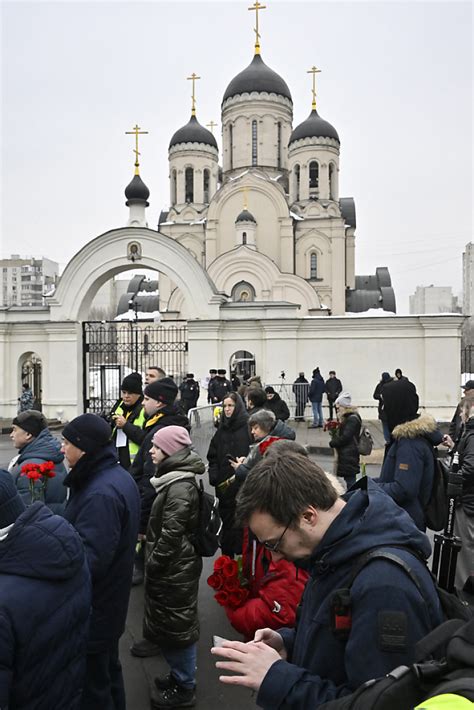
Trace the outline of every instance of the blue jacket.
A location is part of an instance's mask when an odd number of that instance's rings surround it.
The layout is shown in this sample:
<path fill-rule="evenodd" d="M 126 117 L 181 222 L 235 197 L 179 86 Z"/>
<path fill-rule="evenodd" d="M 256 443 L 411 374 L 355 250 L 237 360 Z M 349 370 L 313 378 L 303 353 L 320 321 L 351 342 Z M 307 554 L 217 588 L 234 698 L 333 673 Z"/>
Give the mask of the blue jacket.
<path fill-rule="evenodd" d="M 80 696 L 84 677 L 89 615 L 91 607 L 91 592 L 90 577 L 82 543 L 78 534 L 62 517 L 54 515 L 41 502 L 35 502 L 18 518 L 5 539 L 0 541 L 0 707 L 16 710 L 77 710 L 80 705 Z"/>
<path fill-rule="evenodd" d="M 326 389 L 325 381 L 320 374 L 317 374 L 312 380 L 310 385 L 308 398 L 312 402 L 321 402 L 324 393 Z"/>
<path fill-rule="evenodd" d="M 434 464 L 433 447 L 441 443 L 442 437 L 433 418 L 425 414 L 413 420 L 400 424 L 393 429 L 392 436 L 393 440 L 386 455 L 378 482 L 385 492 L 391 496 L 397 504 L 409 513 L 421 531 L 425 529 L 424 509 L 430 497 L 433 484 Z"/>
<path fill-rule="evenodd" d="M 64 457 L 61 451 L 60 442 L 52 435 L 50 431 L 46 428 L 36 437 L 19 451 L 19 455 L 10 471 L 14 478 L 19 493 L 26 506 L 31 503 L 28 478 L 20 475 L 22 466 L 27 463 L 43 463 L 51 460 L 55 465 L 55 477 L 48 480 L 44 503 L 56 514 L 64 514 L 66 495 L 67 491 L 63 483 L 67 473 L 66 469 L 63 463 Z"/>
<path fill-rule="evenodd" d="M 66 507 L 65 516 L 74 526 L 83 540 L 92 578 L 93 592 L 92 602 L 93 608 L 89 646 L 90 653 L 106 650 L 110 643 L 118 639 L 124 631 L 131 585 L 140 510 L 139 491 L 131 475 L 117 463 L 116 449 L 111 443 L 95 455 L 85 454 L 71 470 L 65 484 L 71 487 L 71 494 Z"/>
<path fill-rule="evenodd" d="M 385 674 L 398 665 L 412 663 L 415 643 L 443 620 L 438 598 L 429 572 L 421 561 L 404 550 L 396 550 L 396 554 L 405 559 L 418 577 L 424 591 L 423 597 L 408 575 L 393 563 L 378 559 L 367 564 L 356 577 L 351 588 L 352 626 L 347 643 L 337 639 L 331 628 L 330 604 L 334 591 L 347 585 L 355 558 L 371 548 L 380 546 L 401 545 L 417 548 L 426 558 L 430 553 L 430 545 L 427 537 L 418 530 L 407 513 L 403 511 L 370 479 L 366 479 L 342 497 L 347 503 L 327 530 L 311 557 L 311 576 L 306 585 L 302 600 L 301 613 L 296 629 L 280 629 L 289 658 L 275 662 L 268 671 L 258 693 L 257 704 L 268 710 L 309 710 L 337 697 L 348 694 L 369 679 Z M 400 612 L 403 616 L 396 621 L 406 630 L 398 648 L 383 649 L 387 631 L 381 625 L 392 627 L 382 616 L 388 612 Z"/>

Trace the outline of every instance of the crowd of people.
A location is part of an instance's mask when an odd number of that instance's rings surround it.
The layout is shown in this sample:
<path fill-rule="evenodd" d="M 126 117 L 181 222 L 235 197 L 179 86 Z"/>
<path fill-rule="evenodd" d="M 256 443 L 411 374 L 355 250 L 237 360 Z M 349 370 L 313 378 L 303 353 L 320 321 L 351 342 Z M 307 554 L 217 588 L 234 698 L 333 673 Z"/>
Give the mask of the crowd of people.
<path fill-rule="evenodd" d="M 152 708 L 192 707 L 196 702 L 197 642 L 199 638 L 198 590 L 203 564 L 195 542 L 200 520 L 200 481 L 206 472 L 219 501 L 221 564 L 237 572 L 246 592 L 237 604 L 219 596 L 229 621 L 244 641 L 225 641 L 212 649 L 222 683 L 252 688 L 259 707 L 306 710 L 354 691 L 368 680 L 413 662 L 415 644 L 445 619 L 427 561 L 431 553 L 424 513 L 434 482 L 436 446 L 458 452 L 463 485 L 456 507 L 456 531 L 462 542 L 456 576 L 457 589 L 471 589 L 474 579 L 474 381 L 468 381 L 448 433 L 443 435 L 432 416 L 420 412 L 416 386 L 398 369 L 393 377 L 384 371 L 374 393 L 386 443 L 379 478 L 360 477 L 359 439 L 363 423 L 359 411 L 333 370 L 326 381 L 317 366 L 309 383 L 301 371 L 293 384 L 296 421 L 303 419 L 306 403 L 311 402 L 314 428 L 325 426 L 321 402 L 326 394 L 330 420 L 338 419 L 328 443 L 336 453 L 335 476 L 323 471 L 296 440 L 287 403 L 258 377 L 227 379 L 225 369 L 210 369 L 207 385 L 207 402 L 219 406 L 205 462 L 193 449 L 189 410 L 197 406 L 201 387 L 190 372 L 179 386 L 159 367 L 149 367 L 144 377 L 131 372 L 122 379 L 119 398 L 105 417 L 83 413 L 64 426 L 61 445 L 51 433 L 44 415 L 33 409 L 22 410 L 13 420 L 11 439 L 18 452 L 7 469 L 0 471 L 0 707 L 24 710 L 126 710 L 126 701 L 118 644 L 124 631 L 131 586 L 143 584 L 143 636 L 129 649 L 134 657 L 164 656 L 170 672 L 154 678 L 150 701 Z M 384 557 L 370 560 L 353 579 L 349 599 L 339 595 L 352 573 L 356 559 L 376 547 L 395 551 L 416 575 L 416 581 Z"/>

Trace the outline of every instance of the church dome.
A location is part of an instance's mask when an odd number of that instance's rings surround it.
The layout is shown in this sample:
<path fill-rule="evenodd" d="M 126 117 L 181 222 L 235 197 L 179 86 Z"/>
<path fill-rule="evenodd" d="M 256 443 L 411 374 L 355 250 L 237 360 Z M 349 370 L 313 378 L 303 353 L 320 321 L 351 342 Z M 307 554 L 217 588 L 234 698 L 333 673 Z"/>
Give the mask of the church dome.
<path fill-rule="evenodd" d="M 223 102 L 229 98 L 243 93 L 262 92 L 272 93 L 283 96 L 292 101 L 291 93 L 285 81 L 274 71 L 267 66 L 263 61 L 260 54 L 256 54 L 249 66 L 232 79 L 227 88 L 223 98 Z"/>
<path fill-rule="evenodd" d="M 335 139 L 339 144 L 340 140 L 337 131 L 330 123 L 320 117 L 315 108 L 313 109 L 307 119 L 297 126 L 293 131 L 290 137 L 289 144 L 301 139 L 313 137 L 321 137 Z"/>
<path fill-rule="evenodd" d="M 256 224 L 256 220 L 254 216 L 246 209 L 244 209 L 237 217 L 235 221 L 235 225 L 236 224 L 240 222 L 252 222 Z"/>
<path fill-rule="evenodd" d="M 209 145 L 217 149 L 217 143 L 215 138 L 212 133 L 200 124 L 195 116 L 191 116 L 189 122 L 184 126 L 176 131 L 172 137 L 169 146 L 169 148 L 182 143 L 201 143 Z"/>
<path fill-rule="evenodd" d="M 140 175 L 134 175 L 133 179 L 125 189 L 125 195 L 128 200 L 138 200 L 147 201 L 150 195 L 150 191 L 142 180 Z"/>

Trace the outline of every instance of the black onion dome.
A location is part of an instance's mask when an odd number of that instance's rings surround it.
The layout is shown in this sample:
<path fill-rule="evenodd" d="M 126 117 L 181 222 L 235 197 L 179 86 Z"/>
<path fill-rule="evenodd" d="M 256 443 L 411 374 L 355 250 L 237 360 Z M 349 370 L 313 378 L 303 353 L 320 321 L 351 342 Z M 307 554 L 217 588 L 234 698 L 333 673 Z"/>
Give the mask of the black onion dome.
<path fill-rule="evenodd" d="M 150 195 L 150 191 L 149 190 L 139 175 L 134 175 L 133 179 L 125 189 L 125 195 L 128 200 L 140 200 L 147 201 Z"/>
<path fill-rule="evenodd" d="M 223 102 L 230 97 L 245 93 L 260 92 L 272 93 L 283 96 L 292 101 L 291 93 L 285 81 L 274 71 L 265 64 L 259 54 L 256 54 L 249 66 L 232 79 L 227 88 L 223 98 Z"/>
<path fill-rule="evenodd" d="M 340 142 L 338 134 L 335 128 L 328 122 L 320 117 L 315 109 L 313 109 L 307 119 L 297 126 L 293 131 L 289 140 L 289 144 L 301 139 L 311 137 L 321 137 L 330 138 Z"/>
<path fill-rule="evenodd" d="M 237 217 L 235 221 L 236 224 L 240 222 L 252 222 L 256 224 L 256 220 L 254 216 L 246 209 L 244 209 Z"/>
<path fill-rule="evenodd" d="M 212 133 L 200 124 L 197 120 L 195 116 L 191 116 L 189 122 L 184 126 L 176 131 L 172 137 L 169 146 L 169 148 L 182 143 L 202 143 L 212 146 L 217 149 L 217 143 L 215 138 Z"/>

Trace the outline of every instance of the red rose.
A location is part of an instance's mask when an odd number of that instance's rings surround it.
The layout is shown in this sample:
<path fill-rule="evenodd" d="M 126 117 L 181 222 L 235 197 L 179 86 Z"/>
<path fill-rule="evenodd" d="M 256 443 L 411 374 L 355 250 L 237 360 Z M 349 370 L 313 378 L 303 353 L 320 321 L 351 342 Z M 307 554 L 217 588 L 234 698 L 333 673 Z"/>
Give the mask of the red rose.
<path fill-rule="evenodd" d="M 223 555 L 216 559 L 216 560 L 214 564 L 214 570 L 215 572 L 222 569 L 227 562 L 232 561 L 231 558 L 225 555 Z"/>
<path fill-rule="evenodd" d="M 223 606 L 227 605 L 228 600 L 228 596 L 227 592 L 223 591 L 220 591 L 215 594 L 215 598 L 218 603 Z"/>
<path fill-rule="evenodd" d="M 240 590 L 234 592 L 230 592 L 228 596 L 228 606 L 233 609 L 236 609 L 241 606 L 243 602 L 243 598 L 241 594 Z"/>
<path fill-rule="evenodd" d="M 236 591 L 240 588 L 240 584 L 238 578 L 234 576 L 234 577 L 225 578 L 223 587 L 225 591 L 230 592 Z"/>
<path fill-rule="evenodd" d="M 52 470 L 48 470 L 43 473 L 43 475 L 47 478 L 52 478 L 56 476 L 56 473 Z"/>
<path fill-rule="evenodd" d="M 225 563 L 222 569 L 223 575 L 227 578 L 239 575 L 238 574 L 238 563 L 234 560 L 229 558 Z"/>
<path fill-rule="evenodd" d="M 207 582 L 210 587 L 216 590 L 217 590 L 221 589 L 223 582 L 221 576 L 216 574 L 213 574 L 208 577 Z"/>

